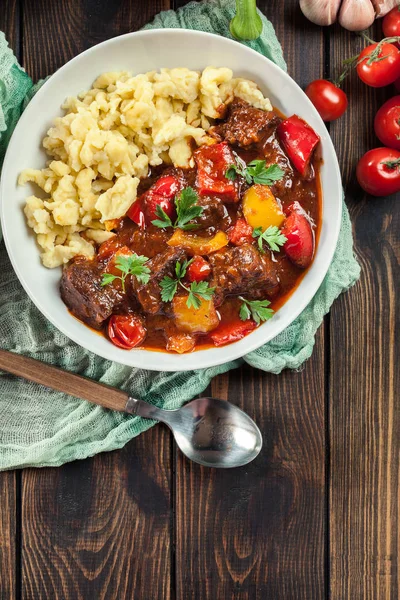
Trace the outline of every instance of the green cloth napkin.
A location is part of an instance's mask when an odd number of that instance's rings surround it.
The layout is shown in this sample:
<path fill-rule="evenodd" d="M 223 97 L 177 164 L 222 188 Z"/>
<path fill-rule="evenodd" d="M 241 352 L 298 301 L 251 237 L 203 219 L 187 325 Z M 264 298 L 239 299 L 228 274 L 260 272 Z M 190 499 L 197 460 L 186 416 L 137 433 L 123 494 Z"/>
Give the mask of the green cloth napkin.
<path fill-rule="evenodd" d="M 311 355 L 316 331 L 336 297 L 355 283 L 361 272 L 353 254 L 351 225 L 346 207 L 343 213 L 342 226 L 336 253 L 326 278 L 312 301 L 294 323 L 268 344 L 239 360 L 213 368 L 180 373 L 159 373 L 126 367 L 103 359 L 79 347 L 62 334 L 45 319 L 28 298 L 18 281 L 9 262 L 4 245 L 0 244 L 0 333 L 1 347 L 44 361 L 121 388 L 167 409 L 176 408 L 205 389 L 213 377 L 236 367 L 244 362 L 269 372 L 278 373 L 286 367 L 297 369 Z M 67 462 L 122 447 L 131 439 L 152 426 L 153 422 L 107 410 L 2 373 L 0 379 L 0 470 L 29 466 L 57 466 Z M 0 160 L 2 159 L 10 136 L 27 99 L 33 95 L 35 89 L 30 78 L 18 65 L 2 34 L 0 33 Z M 229 23 L 234 14 L 234 0 L 218 0 L 204 3 L 191 3 L 176 12 L 170 11 L 161 13 L 147 28 L 190 28 L 229 36 Z M 280 46 L 271 24 L 262 16 L 264 29 L 261 38 L 247 44 L 271 59 L 282 68 L 286 69 Z"/>

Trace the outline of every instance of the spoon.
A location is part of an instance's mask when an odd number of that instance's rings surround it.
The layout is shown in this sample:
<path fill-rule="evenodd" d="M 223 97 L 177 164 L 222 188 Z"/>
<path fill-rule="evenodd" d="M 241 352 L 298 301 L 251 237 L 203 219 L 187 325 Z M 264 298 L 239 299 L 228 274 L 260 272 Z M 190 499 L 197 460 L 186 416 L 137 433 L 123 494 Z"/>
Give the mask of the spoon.
<path fill-rule="evenodd" d="M 113 410 L 163 422 L 170 428 L 180 449 L 190 460 L 209 467 L 228 468 L 242 466 L 252 461 L 260 452 L 262 445 L 262 438 L 259 428 L 249 416 L 236 406 L 226 401 L 206 397 L 193 400 L 177 410 L 163 410 L 142 400 L 132 398 L 125 392 L 112 387 L 66 371 L 31 358 L 0 349 L 0 369 L 40 384 Z"/>

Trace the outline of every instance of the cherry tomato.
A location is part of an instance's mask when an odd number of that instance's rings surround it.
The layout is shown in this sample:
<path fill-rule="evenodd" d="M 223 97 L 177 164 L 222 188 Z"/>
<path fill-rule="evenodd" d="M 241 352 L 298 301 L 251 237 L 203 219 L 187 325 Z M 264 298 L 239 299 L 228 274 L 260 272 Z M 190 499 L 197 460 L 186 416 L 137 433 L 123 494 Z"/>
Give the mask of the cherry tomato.
<path fill-rule="evenodd" d="M 374 52 L 378 45 L 376 43 L 366 47 L 359 55 L 360 62 L 357 65 L 357 71 L 358 75 L 363 82 L 372 87 L 382 87 L 394 82 L 400 76 L 400 52 L 393 44 L 387 43 L 383 43 L 375 57 Z"/>
<path fill-rule="evenodd" d="M 146 221 L 143 209 L 142 202 L 142 196 L 132 204 L 127 213 L 127 216 L 135 223 L 141 228 L 145 228 L 146 225 Z"/>
<path fill-rule="evenodd" d="M 378 111 L 375 117 L 374 126 L 376 135 L 384 145 L 395 149 L 400 150 L 400 94 L 388 100 Z"/>
<path fill-rule="evenodd" d="M 293 210 L 286 219 L 282 228 L 281 232 L 287 239 L 283 247 L 287 255 L 291 262 L 300 268 L 307 268 L 312 260 L 314 249 L 314 238 L 310 223 L 304 212 Z"/>
<path fill-rule="evenodd" d="M 386 196 L 400 191 L 400 152 L 389 148 L 381 147 L 369 151 L 362 157 L 358 163 L 356 171 L 357 178 L 360 185 L 367 193 L 376 196 Z"/>
<path fill-rule="evenodd" d="M 253 238 L 252 237 L 253 229 L 247 222 L 244 218 L 238 218 L 234 226 L 229 230 L 228 234 L 228 238 L 231 243 L 238 246 L 251 242 Z"/>
<path fill-rule="evenodd" d="M 190 282 L 197 282 L 205 280 L 209 276 L 211 272 L 211 267 L 209 263 L 201 256 L 196 256 L 193 260 L 189 266 L 187 270 L 187 277 Z"/>
<path fill-rule="evenodd" d="M 308 85 L 305 91 L 306 94 L 314 105 L 324 122 L 332 121 L 343 115 L 347 108 L 348 104 L 347 96 L 343 90 L 339 88 L 331 82 L 323 79 L 319 79 L 312 82 Z"/>
<path fill-rule="evenodd" d="M 114 315 L 109 319 L 108 328 L 108 335 L 113 344 L 123 349 L 130 350 L 142 342 L 145 338 L 147 332 L 140 317 L 133 315 Z"/>
<path fill-rule="evenodd" d="M 383 31 L 385 37 L 389 37 L 400 36 L 400 6 L 396 6 L 388 13 L 387 13 L 383 19 L 382 25 Z"/>
<path fill-rule="evenodd" d="M 133 203 L 128 211 L 127 216 L 141 228 L 144 228 L 154 220 L 158 218 L 156 211 L 157 206 L 160 206 L 171 219 L 175 213 L 174 200 L 175 196 L 181 190 L 181 185 L 178 179 L 172 175 L 162 177 L 155 182 L 149 190 L 140 196 L 140 198 Z"/>

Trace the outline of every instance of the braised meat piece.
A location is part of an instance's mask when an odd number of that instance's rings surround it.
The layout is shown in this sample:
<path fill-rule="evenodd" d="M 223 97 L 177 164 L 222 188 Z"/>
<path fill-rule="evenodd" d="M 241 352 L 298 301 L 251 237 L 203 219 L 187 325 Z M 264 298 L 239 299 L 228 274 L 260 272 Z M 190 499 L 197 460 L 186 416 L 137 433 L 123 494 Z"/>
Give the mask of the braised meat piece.
<path fill-rule="evenodd" d="M 282 120 L 272 111 L 266 111 L 252 107 L 251 105 L 244 101 L 236 98 L 229 107 L 227 120 L 222 124 L 215 126 L 210 133 L 218 139 L 226 140 L 228 143 L 246 148 L 254 144 L 258 144 L 263 139 L 269 136 Z"/>
<path fill-rule="evenodd" d="M 159 283 L 166 276 L 175 277 L 175 266 L 176 262 L 183 258 L 185 254 L 184 250 L 180 248 L 169 248 L 162 253 L 156 256 L 147 263 L 151 273 L 149 282 L 145 284 L 140 283 L 135 277 L 127 277 L 127 291 L 129 295 L 133 295 L 139 302 L 146 313 L 155 314 L 160 312 L 163 304 L 161 298 L 161 289 Z"/>
<path fill-rule="evenodd" d="M 203 207 L 203 212 L 201 216 L 192 220 L 192 222 L 198 226 L 195 232 L 207 229 L 210 229 L 210 233 L 214 234 L 216 230 L 226 231 L 231 224 L 231 219 L 224 203 L 219 199 L 206 196 L 200 196 L 198 200 L 197 204 Z"/>
<path fill-rule="evenodd" d="M 248 244 L 237 247 L 225 249 L 214 253 L 210 255 L 209 259 L 212 269 L 212 277 L 209 285 L 216 288 L 214 298 L 214 302 L 218 306 L 222 303 L 226 295 L 235 294 L 245 294 L 250 297 L 258 294 L 258 290 L 262 289 L 265 297 L 265 295 L 273 295 L 279 288 L 279 283 L 275 269 L 272 260 L 266 255 L 262 256 L 254 246 Z"/>
<path fill-rule="evenodd" d="M 96 329 L 100 329 L 103 323 L 125 299 L 124 295 L 111 285 L 105 287 L 101 286 L 103 267 L 96 261 L 83 260 L 78 258 L 63 269 L 62 277 L 60 287 L 62 299 L 72 313 L 79 319 Z"/>

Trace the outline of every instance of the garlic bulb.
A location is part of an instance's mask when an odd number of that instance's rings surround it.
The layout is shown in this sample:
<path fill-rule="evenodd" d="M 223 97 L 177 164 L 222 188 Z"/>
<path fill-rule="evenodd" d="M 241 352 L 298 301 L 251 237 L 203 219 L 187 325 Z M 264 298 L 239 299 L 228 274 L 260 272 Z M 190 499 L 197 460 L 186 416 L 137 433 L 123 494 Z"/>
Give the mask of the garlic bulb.
<path fill-rule="evenodd" d="M 351 31 L 361 31 L 366 29 L 375 21 L 375 10 L 370 0 L 343 0 L 340 8 L 339 17 L 339 23 L 345 28 Z"/>
<path fill-rule="evenodd" d="M 377 18 L 378 17 L 382 17 L 386 15 L 390 10 L 399 4 L 399 0 L 372 0 L 372 2 L 374 6 Z"/>
<path fill-rule="evenodd" d="M 335 23 L 341 0 L 300 0 L 300 7 L 304 15 L 312 22 L 318 25 L 326 26 Z"/>

